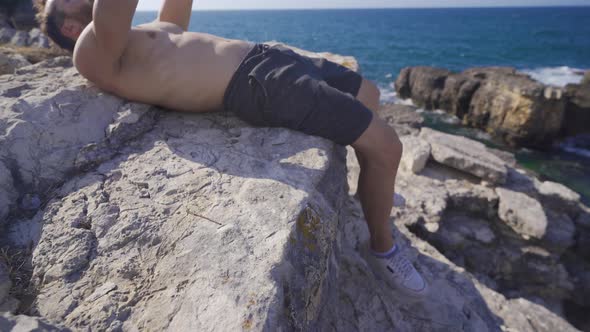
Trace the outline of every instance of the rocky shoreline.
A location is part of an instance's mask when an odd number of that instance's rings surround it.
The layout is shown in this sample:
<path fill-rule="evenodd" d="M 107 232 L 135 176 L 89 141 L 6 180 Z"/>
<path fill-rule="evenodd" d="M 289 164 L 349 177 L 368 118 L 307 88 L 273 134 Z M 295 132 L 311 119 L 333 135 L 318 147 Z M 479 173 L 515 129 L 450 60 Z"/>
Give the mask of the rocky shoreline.
<path fill-rule="evenodd" d="M 91 330 L 199 330 L 206 329 L 281 330 L 512 331 L 587 331 L 590 288 L 590 209 L 580 202 L 580 195 L 557 183 L 541 182 L 518 167 L 512 154 L 494 150 L 472 140 L 423 127 L 423 118 L 410 107 L 385 104 L 379 112 L 400 134 L 405 149 L 396 189 L 407 199 L 407 206 L 391 210 L 397 240 L 436 290 L 426 302 L 412 302 L 398 296 L 375 278 L 358 249 L 369 237 L 358 200 L 354 196 L 359 169 L 353 151 L 320 138 L 281 128 L 253 128 L 230 114 L 187 114 L 130 102 L 99 91 L 76 72 L 69 57 L 57 57 L 31 65 L 23 62 L 0 78 L 0 249 L 0 329 Z M 359 69 L 353 58 L 322 53 L 321 55 Z"/>
<path fill-rule="evenodd" d="M 402 70 L 395 83 L 395 88 L 400 98 L 411 98 L 417 106 L 430 110 L 440 109 L 458 117 L 464 125 L 483 129 L 494 137 L 511 146 L 520 146 L 546 149 L 559 139 L 570 136 L 590 133 L 589 119 L 590 115 L 590 71 L 581 84 L 571 84 L 563 88 L 545 85 L 522 73 L 517 72 L 515 68 L 501 67 L 472 68 L 459 73 L 454 73 L 446 69 L 430 67 L 407 67 Z"/>

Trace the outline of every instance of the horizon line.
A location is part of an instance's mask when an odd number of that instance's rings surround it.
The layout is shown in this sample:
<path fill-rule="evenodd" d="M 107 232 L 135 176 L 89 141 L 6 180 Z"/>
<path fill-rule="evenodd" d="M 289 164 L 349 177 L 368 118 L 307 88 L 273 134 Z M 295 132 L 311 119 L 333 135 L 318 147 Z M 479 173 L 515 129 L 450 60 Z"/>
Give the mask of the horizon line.
<path fill-rule="evenodd" d="M 408 7 L 329 7 L 307 8 L 232 8 L 193 8 L 192 11 L 251 11 L 258 10 L 256 11 L 273 10 L 341 10 L 364 9 L 395 9 L 399 10 L 410 9 L 517 9 L 540 8 L 590 8 L 590 4 L 586 5 L 554 5 L 524 6 L 520 5 L 510 6 L 448 6 Z M 158 7 L 153 9 L 137 9 L 136 12 L 147 11 L 159 11 Z"/>

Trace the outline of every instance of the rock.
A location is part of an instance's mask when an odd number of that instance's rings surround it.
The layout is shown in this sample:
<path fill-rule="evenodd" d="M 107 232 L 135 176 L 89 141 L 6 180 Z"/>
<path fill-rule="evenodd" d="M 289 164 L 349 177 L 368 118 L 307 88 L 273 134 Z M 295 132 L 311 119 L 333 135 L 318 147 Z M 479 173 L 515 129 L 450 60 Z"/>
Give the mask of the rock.
<path fill-rule="evenodd" d="M 429 128 L 422 128 L 419 136 L 431 144 L 431 157 L 438 162 L 468 173 L 476 176 L 484 180 L 500 184 L 505 182 L 507 174 L 505 163 L 495 155 L 489 152 L 483 144 L 460 136 L 447 134 L 433 130 Z"/>
<path fill-rule="evenodd" d="M 35 11 L 33 8 L 32 0 L 18 0 L 15 4 L 11 10 L 11 20 L 15 28 L 21 30 L 29 30 L 33 28 L 38 26 L 38 25 L 35 19 Z"/>
<path fill-rule="evenodd" d="M 9 313 L 0 313 L 0 330 L 3 331 L 23 332 L 27 331 L 36 332 L 67 332 L 71 331 L 71 330 L 56 324 L 48 322 L 47 320 L 39 317 L 34 317 L 23 315 L 13 315 Z"/>
<path fill-rule="evenodd" d="M 491 244 L 496 238 L 496 237 L 488 222 L 484 220 L 472 218 L 461 214 L 451 214 L 445 217 L 444 225 L 441 228 L 441 236 L 450 239 L 454 239 L 449 243 L 445 243 L 445 246 L 450 247 L 458 247 L 465 244 L 465 239 L 469 239 L 478 241 L 484 244 Z M 462 237 L 462 241 L 458 239 Z"/>
<path fill-rule="evenodd" d="M 541 199 L 543 206 L 549 207 L 557 211 L 565 211 L 572 215 L 576 215 L 579 213 L 580 195 L 572 190 L 561 184 L 549 181 L 541 182 L 535 180 L 534 184 L 538 192 L 541 196 Z"/>
<path fill-rule="evenodd" d="M 58 57 L 35 65 L 18 69 L 19 75 L 7 75 L 0 77 L 0 91 L 14 91 L 9 95 L 16 98 L 0 98 L 0 107 L 4 110 L 0 114 L 0 126 L 3 130 L 0 136 L 0 155 L 4 156 L 4 163 L 11 171 L 11 177 L 19 179 L 19 187 L 15 188 L 17 193 L 32 192 L 43 194 L 54 185 L 64 180 L 70 172 L 75 172 L 77 168 L 92 164 L 94 160 L 88 160 L 75 164 L 81 149 L 91 144 L 101 143 L 106 147 L 112 141 L 110 153 L 116 153 L 115 144 L 122 144 L 123 139 L 117 139 L 115 133 L 105 134 L 105 128 L 113 122 L 119 111 L 124 112 L 130 107 L 128 103 L 109 94 L 100 93 L 94 88 L 88 86 L 86 81 L 72 68 L 66 69 L 56 64 L 68 64 Z M 139 132 L 146 129 L 144 121 L 139 121 L 136 128 Z M 132 137 L 133 133 L 123 133 L 127 137 Z M 0 183 L 6 183 L 7 179 L 3 178 Z M 154 111 L 145 116 L 154 116 Z M 97 160 L 104 156 L 96 156 Z M 6 209 L 5 205 L 0 210 Z"/>
<path fill-rule="evenodd" d="M 23 56 L 19 54 L 6 52 L 4 49 L 0 48 L 0 75 L 9 74 L 13 74 L 16 69 L 26 66 L 31 65 Z"/>
<path fill-rule="evenodd" d="M 378 113 L 380 117 L 386 121 L 390 126 L 394 128 L 398 136 L 411 135 L 419 134 L 419 130 L 422 126 L 424 119 L 416 110 L 418 109 L 412 106 L 393 104 L 385 104 L 387 105 L 382 105 Z"/>
<path fill-rule="evenodd" d="M 324 330 L 352 331 L 357 330 L 386 331 L 452 331 L 461 329 L 475 331 L 499 331 L 498 325 L 490 314 L 485 301 L 475 289 L 467 274 L 443 256 L 429 244 L 413 235 L 405 226 L 405 219 L 417 216 L 415 211 L 398 210 L 402 215 L 394 219 L 397 226 L 394 230 L 396 241 L 404 253 L 413 261 L 432 287 L 432 294 L 424 301 L 413 302 L 405 300 L 398 301 L 394 299 L 399 297 L 377 279 L 369 268 L 358 248 L 368 240 L 368 229 L 360 216 L 361 208 L 359 202 L 352 197 L 345 205 L 343 225 L 339 284 L 337 288 L 340 301 L 331 306 L 326 306 L 323 315 L 325 321 Z M 341 319 L 349 316 L 352 319 Z M 412 173 L 407 176 L 416 177 Z"/>
<path fill-rule="evenodd" d="M 441 91 L 444 87 L 445 81 L 452 72 L 444 69 L 429 67 L 417 67 L 413 68 L 403 68 L 395 83 L 396 90 L 400 98 L 412 98 L 415 104 L 430 109 L 438 109 Z"/>
<path fill-rule="evenodd" d="M 590 229 L 590 208 L 581 204 L 579 206 L 581 211 L 577 218 L 575 219 L 575 223 L 579 226 L 583 228 Z"/>
<path fill-rule="evenodd" d="M 39 28 L 34 28 L 29 31 L 28 42 L 29 45 L 34 45 L 39 43 L 39 40 L 40 38 L 43 34 Z"/>
<path fill-rule="evenodd" d="M 517 233 L 527 238 L 530 237 L 538 239 L 542 239 L 547 233 L 548 220 L 540 203 L 536 200 L 524 194 L 499 187 L 495 189 L 499 199 L 498 217 L 503 221 Z"/>
<path fill-rule="evenodd" d="M 29 42 L 28 40 L 29 36 L 27 32 L 25 31 L 17 30 L 10 42 L 16 46 L 22 47 L 27 46 L 28 46 Z"/>
<path fill-rule="evenodd" d="M 407 207 L 392 209 L 395 240 L 431 284 L 434 293 L 425 301 L 406 301 L 376 278 L 358 248 L 370 238 L 359 201 L 345 194 L 358 181 L 358 165 L 351 147 L 342 148 L 327 140 L 282 128 L 254 128 L 231 114 L 162 111 L 155 107 L 126 101 L 98 90 L 75 73 L 69 57 L 60 57 L 17 69 L 17 74 L 0 76 L 0 157 L 7 171 L 0 183 L 12 183 L 17 197 L 10 204 L 20 212 L 1 235 L 3 242 L 33 249 L 31 285 L 38 291 L 32 311 L 44 318 L 18 317 L 60 323 L 73 330 L 197 330 L 230 329 L 249 330 L 498 331 L 502 322 L 489 310 L 489 301 L 476 286 L 478 281 L 467 269 L 474 259 L 465 257 L 466 267 L 458 266 L 413 233 L 422 224 L 436 234 L 451 230 L 478 251 L 508 242 L 498 230 L 494 219 L 482 217 L 498 203 L 491 189 L 451 172 L 438 176 L 431 162 L 420 175 L 401 171 L 395 187 L 406 199 Z M 499 257 L 520 262 L 529 272 L 537 263 L 538 285 L 552 284 L 552 294 L 567 290 L 568 275 L 560 264 L 548 265 L 556 257 L 549 252 L 543 261 L 510 242 Z M 483 216 L 466 214 L 444 229 L 461 203 Z M 562 318 L 547 315 L 552 327 L 568 330 L 569 325 Z M 548 324 L 544 321 L 518 328 L 525 331 Z M 557 243 L 566 237 L 556 232 Z"/>
<path fill-rule="evenodd" d="M 412 98 L 415 104 L 426 109 L 442 109 L 461 118 L 464 124 L 483 129 L 509 144 L 517 146 L 536 146 L 546 147 L 559 136 L 564 118 L 565 99 L 561 90 L 547 87 L 524 74 L 517 73 L 514 68 L 496 67 L 473 68 L 457 74 L 444 69 L 428 67 L 409 67 L 402 70 L 395 84 L 396 90 L 401 98 Z"/>
<path fill-rule="evenodd" d="M 575 251 L 580 255 L 590 261 L 590 230 L 586 229 L 581 229 L 583 230 L 579 230 L 577 237 Z"/>
<path fill-rule="evenodd" d="M 480 283 L 476 281 L 476 286 L 486 300 L 487 305 L 493 313 L 502 320 L 502 331 L 523 331 L 569 331 L 574 332 L 578 330 L 569 324 L 560 317 L 548 310 L 544 307 L 522 298 L 512 299 L 508 299 L 502 295 L 484 286 Z"/>
<path fill-rule="evenodd" d="M 568 215 L 564 213 L 558 213 L 551 210 L 547 210 L 548 225 L 547 229 L 547 233 L 543 240 L 547 245 L 553 247 L 553 251 L 559 254 L 564 252 L 575 244 L 575 240 L 574 238 L 576 230 L 574 222 L 570 219 Z"/>
<path fill-rule="evenodd" d="M 589 74 L 587 72 L 585 80 L 580 84 L 569 84 L 565 87 L 567 100 L 565 108 L 565 117 L 563 130 L 565 135 L 571 136 L 590 133 L 590 127 L 586 124 L 590 123 L 590 81 L 588 78 Z"/>
<path fill-rule="evenodd" d="M 8 16 L 1 8 L 0 11 L 0 29 L 6 28 L 10 28 L 12 27 L 10 23 L 9 22 Z"/>
<path fill-rule="evenodd" d="M 0 312 L 14 312 L 17 308 L 20 302 L 14 298 L 11 294 L 12 282 L 10 279 L 9 271 L 3 260 L 0 260 Z"/>
<path fill-rule="evenodd" d="M 230 114 L 194 114 L 178 112 L 160 112 L 156 118 L 151 107 L 128 103 L 90 87 L 70 69 L 57 66 L 56 60 L 23 68 L 21 76 L 10 76 L 10 85 L 27 84 L 18 98 L 6 98 L 1 126 L 11 129 L 2 137 L 2 151 L 15 166 L 21 192 L 34 192 L 50 199 L 34 217 L 42 227 L 38 236 L 22 242 L 35 244 L 32 258 L 33 274 L 32 282 L 39 291 L 34 309 L 45 318 L 56 320 L 73 329 L 128 330 L 149 328 L 178 330 L 215 329 L 222 325 L 230 329 L 313 329 L 330 326 L 321 310 L 341 305 L 336 294 L 339 214 L 346 193 L 344 149 L 325 139 L 282 128 L 253 128 Z M 402 313 L 388 305 L 383 310 L 397 316 Z M 462 315 L 460 308 L 452 308 L 452 315 Z M 409 317 L 405 324 L 420 324 Z M 424 315 L 435 310 L 424 308 Z"/>
<path fill-rule="evenodd" d="M 491 188 L 480 185 L 474 185 L 466 181 L 453 180 L 449 180 L 444 182 L 450 199 L 449 201 L 451 209 L 452 208 L 466 212 L 479 217 L 491 219 L 496 216 L 498 207 L 498 197 L 494 190 Z"/>
<path fill-rule="evenodd" d="M 14 188 L 14 183 L 9 169 L 5 167 L 4 163 L 0 161 L 0 230 L 4 226 L 5 219 L 17 198 L 16 192 Z"/>
<path fill-rule="evenodd" d="M 400 168 L 403 170 L 415 173 L 419 173 L 425 166 L 430 156 L 430 144 L 424 140 L 418 137 L 412 136 L 401 136 L 400 139 L 402 143 L 403 147 L 403 153 L 402 158 L 400 164 Z"/>
<path fill-rule="evenodd" d="M 439 222 L 443 214 L 447 208 L 448 194 L 442 182 L 420 175 L 414 175 L 410 174 L 396 178 L 396 191 L 402 195 L 406 200 L 406 205 L 414 209 L 418 210 L 426 222 Z"/>
<path fill-rule="evenodd" d="M 577 204 L 580 199 L 580 195 L 572 190 L 561 184 L 549 181 L 545 181 L 540 184 L 537 188 L 542 195 L 560 200 L 563 202 Z"/>
<path fill-rule="evenodd" d="M 0 44 L 4 43 L 8 43 L 11 42 L 12 39 L 16 33 L 16 30 L 12 28 L 8 27 L 1 28 L 0 26 Z"/>
<path fill-rule="evenodd" d="M 4 262 L 0 260 L 0 304 L 4 302 L 8 297 L 10 289 L 11 289 L 12 285 L 11 281 L 9 277 L 8 270 Z"/>

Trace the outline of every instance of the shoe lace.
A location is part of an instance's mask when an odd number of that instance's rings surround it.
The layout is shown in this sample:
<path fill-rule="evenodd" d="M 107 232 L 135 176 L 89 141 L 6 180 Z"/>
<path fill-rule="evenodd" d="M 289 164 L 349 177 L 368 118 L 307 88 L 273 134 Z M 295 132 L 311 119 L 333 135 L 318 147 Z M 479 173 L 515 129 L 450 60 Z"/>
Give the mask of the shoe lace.
<path fill-rule="evenodd" d="M 398 253 L 398 254 L 391 257 L 389 262 L 394 274 L 401 277 L 405 280 L 409 278 L 412 272 L 413 268 L 411 263 L 402 253 Z"/>

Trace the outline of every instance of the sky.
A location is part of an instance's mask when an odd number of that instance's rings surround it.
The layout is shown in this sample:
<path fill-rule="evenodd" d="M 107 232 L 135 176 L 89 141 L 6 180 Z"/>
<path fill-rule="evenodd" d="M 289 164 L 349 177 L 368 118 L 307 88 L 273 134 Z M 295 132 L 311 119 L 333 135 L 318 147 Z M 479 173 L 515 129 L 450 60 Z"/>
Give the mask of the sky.
<path fill-rule="evenodd" d="M 512 6 L 581 6 L 590 6 L 590 0 L 474 0 L 450 0 L 446 1 L 440 0 L 276 0 L 272 1 L 268 0 L 193 0 L 193 10 L 205 9 L 203 10 L 222 9 L 287 9 L 291 8 L 296 9 L 311 8 L 387 8 L 391 7 L 395 8 L 442 7 L 495 7 L 499 6 L 503 7 Z M 165 0 L 139 0 L 138 10 L 158 10 L 161 4 Z M 186 0 L 167 0 L 170 1 L 188 1 Z"/>

